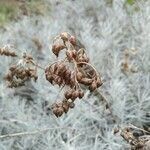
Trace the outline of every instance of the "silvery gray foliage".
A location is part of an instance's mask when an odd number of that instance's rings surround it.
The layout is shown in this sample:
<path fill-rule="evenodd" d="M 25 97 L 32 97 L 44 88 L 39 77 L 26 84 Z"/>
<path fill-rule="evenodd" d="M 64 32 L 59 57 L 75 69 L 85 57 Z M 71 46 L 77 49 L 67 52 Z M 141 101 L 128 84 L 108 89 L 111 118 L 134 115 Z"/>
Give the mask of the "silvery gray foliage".
<path fill-rule="evenodd" d="M 51 104 L 56 100 L 59 90 L 57 86 L 51 86 L 45 79 L 43 70 L 38 69 L 39 78 L 37 83 L 29 83 L 22 89 L 8 89 L 3 81 L 3 77 L 7 71 L 9 65 L 16 62 L 5 57 L 0 57 L 0 135 L 11 134 L 21 132 L 28 132 L 30 133 L 48 128 L 51 128 L 45 132 L 40 132 L 36 134 L 26 135 L 0 139 L 0 150 L 16 149 L 23 150 L 48 150 L 52 149 L 73 150 L 102 150 L 106 149 L 111 150 L 116 150 L 129 149 L 129 145 L 118 135 L 113 135 L 113 128 L 119 125 L 123 127 L 131 123 L 139 127 L 150 126 L 150 49 L 150 1 L 139 1 L 135 4 L 139 11 L 134 11 L 130 6 L 126 6 L 125 0 L 113 0 L 111 4 L 104 0 L 79 0 L 75 1 L 69 0 L 65 1 L 45 0 L 45 3 L 51 7 L 51 11 L 43 16 L 21 17 L 23 18 L 5 27 L 5 30 L 1 30 L 0 35 L 1 39 L 0 44 L 2 46 L 7 44 L 13 46 L 16 51 L 20 54 L 25 51 L 32 54 L 33 56 L 41 66 L 46 66 L 56 59 L 50 50 L 51 44 L 54 37 L 62 31 L 67 31 L 77 36 L 86 48 L 92 62 L 101 74 L 104 84 L 99 90 L 105 97 L 111 106 L 112 114 L 105 109 L 105 104 L 99 96 L 95 95 L 90 95 L 88 89 L 84 98 L 76 102 L 76 107 L 67 114 L 60 118 L 56 118 L 51 114 L 47 115 L 42 107 L 44 102 L 47 101 Z M 129 62 L 133 68 L 137 70 L 135 73 L 122 71 L 122 64 L 124 60 L 124 49 L 136 49 L 136 53 L 131 55 Z M 42 47 L 39 51 L 33 39 L 35 38 L 39 40 Z M 28 95 L 32 97 L 31 99 L 26 98 Z M 112 121 L 115 116 L 115 122 Z"/>

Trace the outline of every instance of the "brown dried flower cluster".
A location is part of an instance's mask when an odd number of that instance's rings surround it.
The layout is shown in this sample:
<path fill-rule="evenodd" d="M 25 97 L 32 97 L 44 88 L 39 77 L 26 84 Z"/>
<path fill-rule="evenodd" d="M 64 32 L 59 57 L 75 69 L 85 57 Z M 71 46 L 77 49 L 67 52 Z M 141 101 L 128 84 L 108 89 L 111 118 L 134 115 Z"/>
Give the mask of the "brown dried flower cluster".
<path fill-rule="evenodd" d="M 133 126 L 129 126 L 122 128 L 124 129 L 115 128 L 114 130 L 114 134 L 115 134 L 119 133 L 126 142 L 130 144 L 131 148 L 131 150 L 137 150 L 141 149 L 142 150 L 146 149 L 147 150 L 147 147 L 150 141 L 150 132 L 141 128 L 135 127 L 137 126 L 131 125 Z"/>
<path fill-rule="evenodd" d="M 64 93 L 64 97 L 62 102 L 56 103 L 52 106 L 53 113 L 58 117 L 60 117 L 63 113 L 67 113 L 69 109 L 74 107 L 74 102 L 77 98 L 81 99 L 84 95 L 83 86 L 88 87 L 91 92 L 92 92 L 102 85 L 102 82 L 96 69 L 89 63 L 89 59 L 84 49 L 79 42 L 75 37 L 65 32 L 59 35 L 54 39 L 52 47 L 52 51 L 59 59 L 59 55 L 61 51 L 65 51 L 65 57 L 63 60 L 59 60 L 46 68 L 45 71 L 45 75 L 47 80 L 53 85 L 57 84 L 58 85 L 63 87 L 67 87 L 66 91 Z"/>
<path fill-rule="evenodd" d="M 25 53 L 24 53 L 22 57 L 19 56 L 14 52 L 7 46 L 0 48 L 0 55 L 16 57 L 18 59 L 17 63 L 12 66 L 9 68 L 9 72 L 6 74 L 5 79 L 8 83 L 8 87 L 13 88 L 13 87 L 17 87 L 25 85 L 25 82 L 31 80 L 32 78 L 35 82 L 38 78 L 37 73 L 37 68 L 39 68 L 44 69 L 45 73 L 46 80 L 47 80 L 53 85 L 58 85 L 61 89 L 65 89 L 63 95 L 64 93 L 64 95 L 61 102 L 56 103 L 51 107 L 54 114 L 58 117 L 60 117 L 63 113 L 67 113 L 69 110 L 69 108 L 73 108 L 75 105 L 74 103 L 77 98 L 79 99 L 83 98 L 84 94 L 84 89 L 88 88 L 91 93 L 102 85 L 102 82 L 98 73 L 96 69 L 89 63 L 89 59 L 85 51 L 85 49 L 83 45 L 73 36 L 66 32 L 63 32 L 54 39 L 52 47 L 52 52 L 57 56 L 58 60 L 49 66 L 45 68 L 43 68 L 37 65 L 31 56 Z M 60 54 L 63 50 L 64 54 L 64 59 L 60 59 Z"/>
<path fill-rule="evenodd" d="M 10 50 L 8 46 L 4 46 L 3 48 L 0 48 L 0 55 L 11 56 L 12 57 L 16 57 L 17 55 L 14 51 Z"/>
<path fill-rule="evenodd" d="M 35 66 L 32 66 L 33 62 L 33 60 L 32 56 L 26 55 L 26 54 L 25 52 L 22 58 L 18 63 L 19 64 L 14 65 L 9 68 L 9 72 L 6 74 L 5 79 L 8 83 L 8 87 L 13 88 L 13 87 L 17 87 L 25 85 L 25 82 L 31 79 L 34 79 L 32 80 L 36 81 L 38 77 L 37 74 L 37 70 Z"/>

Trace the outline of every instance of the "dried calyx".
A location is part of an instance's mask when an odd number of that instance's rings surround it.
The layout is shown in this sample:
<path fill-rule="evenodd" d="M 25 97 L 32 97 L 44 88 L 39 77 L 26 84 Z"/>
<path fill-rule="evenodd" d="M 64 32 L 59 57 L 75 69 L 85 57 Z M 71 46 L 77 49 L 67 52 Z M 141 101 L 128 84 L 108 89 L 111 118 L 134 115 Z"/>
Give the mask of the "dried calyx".
<path fill-rule="evenodd" d="M 84 95 L 84 91 L 82 87 L 88 87 L 91 92 L 92 92 L 102 85 L 102 82 L 98 73 L 96 69 L 89 63 L 89 59 L 85 51 L 85 50 L 78 40 L 73 36 L 67 33 L 68 32 L 63 32 L 54 39 L 52 47 L 52 51 L 56 56 L 58 58 L 61 51 L 65 51 L 65 58 L 57 61 L 52 64 L 45 69 L 45 75 L 47 80 L 53 85 L 57 84 L 60 87 L 65 87 L 66 91 L 64 91 L 64 97 L 62 101 L 57 103 L 57 102 L 51 107 L 54 114 L 58 117 L 60 117 L 63 113 L 67 113 L 69 109 L 74 107 L 74 102 L 77 98 L 81 99 Z"/>

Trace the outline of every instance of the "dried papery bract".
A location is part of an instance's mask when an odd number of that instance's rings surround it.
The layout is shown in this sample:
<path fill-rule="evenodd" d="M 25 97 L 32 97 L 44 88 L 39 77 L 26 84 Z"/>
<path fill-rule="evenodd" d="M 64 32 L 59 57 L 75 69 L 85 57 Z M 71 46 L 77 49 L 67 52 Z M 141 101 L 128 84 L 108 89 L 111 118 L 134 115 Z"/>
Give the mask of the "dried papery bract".
<path fill-rule="evenodd" d="M 74 108 L 75 104 L 74 103 L 77 98 L 81 99 L 84 95 L 84 90 L 80 87 L 86 87 L 92 92 L 102 85 L 102 82 L 98 73 L 96 69 L 89 63 L 89 59 L 86 53 L 84 46 L 82 48 L 82 44 L 73 36 L 66 32 L 63 32 L 54 39 L 52 47 L 52 51 L 56 56 L 58 59 L 58 61 L 47 67 L 46 66 L 45 73 L 46 79 L 53 85 L 57 84 L 60 87 L 65 87 L 66 91 L 64 89 L 64 97 L 62 101 L 63 102 L 54 103 L 52 107 L 51 107 L 54 114 L 58 117 L 62 116 L 63 113 L 67 113 L 69 110 L 69 108 Z M 59 53 L 61 53 L 61 51 L 65 51 L 65 58 L 63 59 L 59 59 Z"/>

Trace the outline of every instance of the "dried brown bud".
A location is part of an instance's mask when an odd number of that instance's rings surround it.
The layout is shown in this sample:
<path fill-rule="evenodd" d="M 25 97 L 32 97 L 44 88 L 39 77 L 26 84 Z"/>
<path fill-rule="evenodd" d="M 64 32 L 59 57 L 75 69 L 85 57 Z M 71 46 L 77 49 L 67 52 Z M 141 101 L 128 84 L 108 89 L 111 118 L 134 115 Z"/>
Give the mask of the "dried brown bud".
<path fill-rule="evenodd" d="M 69 39 L 69 42 L 73 45 L 75 46 L 76 44 L 76 38 L 73 36 L 72 35 Z"/>
<path fill-rule="evenodd" d="M 78 97 L 79 97 L 79 91 L 77 90 L 73 92 L 72 95 L 71 99 L 74 100 Z"/>
<path fill-rule="evenodd" d="M 98 77 L 96 82 L 97 84 L 97 88 L 101 86 L 103 84 L 99 77 Z"/>
<path fill-rule="evenodd" d="M 69 109 L 69 107 L 68 103 L 63 103 L 64 112 L 67 113 Z"/>
<path fill-rule="evenodd" d="M 83 74 L 82 73 L 78 71 L 76 74 L 76 77 L 78 81 L 81 81 L 82 77 L 83 79 Z"/>
<path fill-rule="evenodd" d="M 58 58 L 59 52 L 65 48 L 65 45 L 53 45 L 52 47 L 52 51 Z"/>
<path fill-rule="evenodd" d="M 72 61 L 73 57 L 71 52 L 68 50 L 67 49 L 66 54 L 67 58 L 69 62 Z"/>
<path fill-rule="evenodd" d="M 83 98 L 84 94 L 84 92 L 80 90 L 79 93 L 79 97 L 80 99 Z"/>
<path fill-rule="evenodd" d="M 72 91 L 66 91 L 65 94 L 64 94 L 66 99 L 70 99 L 72 96 Z"/>
<path fill-rule="evenodd" d="M 63 41 L 67 41 L 69 37 L 68 33 L 66 32 L 62 32 L 60 35 L 60 36 Z"/>
<path fill-rule="evenodd" d="M 77 51 L 75 49 L 71 51 L 73 59 L 74 57 L 74 60 L 77 56 Z"/>
<path fill-rule="evenodd" d="M 58 66 L 57 70 L 57 74 L 61 76 L 63 75 L 63 74 L 66 70 L 66 65 L 64 63 L 60 63 Z"/>
<path fill-rule="evenodd" d="M 70 109 L 71 108 L 74 108 L 75 106 L 75 104 L 73 102 L 69 104 Z"/>
<path fill-rule="evenodd" d="M 90 84 L 89 89 L 92 93 L 97 87 L 97 85 L 96 81 L 93 81 L 91 85 Z"/>
<path fill-rule="evenodd" d="M 93 81 L 93 79 L 85 78 L 83 78 L 78 82 L 85 85 L 91 85 L 91 84 Z"/>
<path fill-rule="evenodd" d="M 8 73 L 4 78 L 5 80 L 10 81 L 14 78 L 13 77 L 11 73 Z"/>
<path fill-rule="evenodd" d="M 17 67 L 14 65 L 15 66 L 11 66 L 9 69 L 10 71 L 14 71 Z"/>
<path fill-rule="evenodd" d="M 73 71 L 71 74 L 70 83 L 70 87 L 73 87 L 75 84 L 75 73 Z"/>

